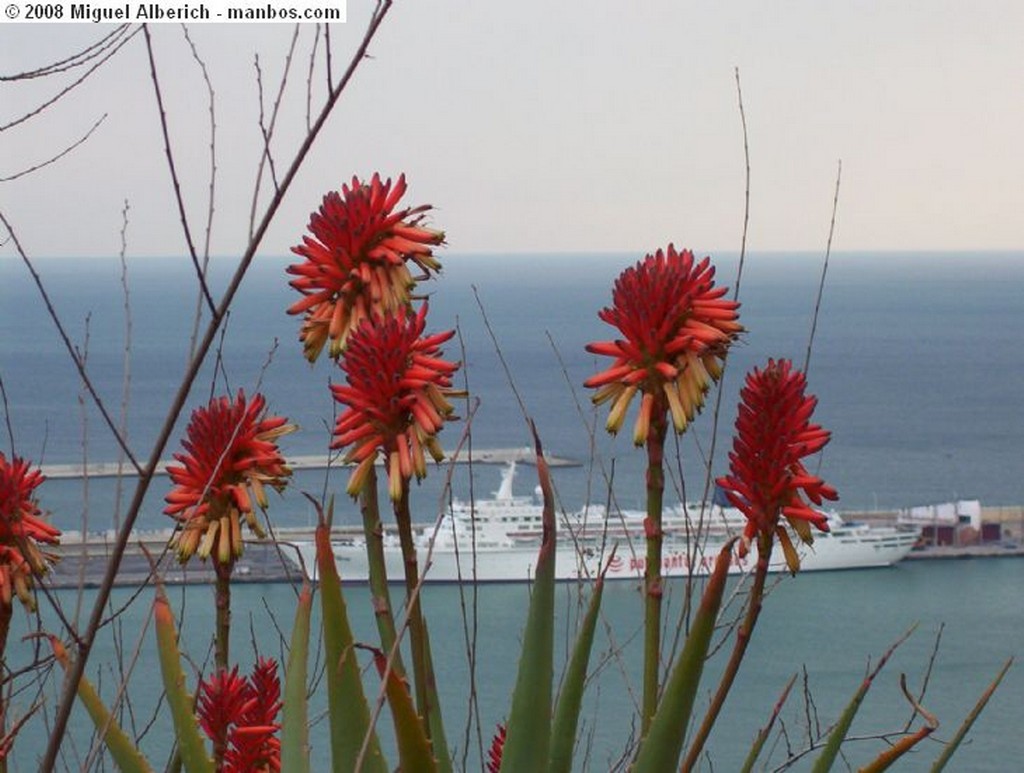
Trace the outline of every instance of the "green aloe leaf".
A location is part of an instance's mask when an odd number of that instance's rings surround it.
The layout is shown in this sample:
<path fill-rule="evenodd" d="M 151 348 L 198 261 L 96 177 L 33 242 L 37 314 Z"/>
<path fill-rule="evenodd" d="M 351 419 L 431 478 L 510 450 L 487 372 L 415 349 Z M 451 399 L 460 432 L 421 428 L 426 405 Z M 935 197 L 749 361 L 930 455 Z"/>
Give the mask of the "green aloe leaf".
<path fill-rule="evenodd" d="M 553 672 L 554 624 L 555 530 L 554 499 L 547 463 L 543 457 L 539 439 L 534 428 L 538 476 L 543 495 L 543 535 L 538 557 L 515 689 L 513 695 L 502 759 L 501 771 L 543 771 L 548 764 L 551 726 L 551 703 Z"/>
<path fill-rule="evenodd" d="M 991 684 L 986 689 L 972 710 L 965 719 L 955 735 L 948 743 L 940 756 L 936 760 L 931 769 L 931 773 L 940 773 L 956 751 L 973 724 L 981 713 L 991 697 L 1012 665 L 1014 660 L 1011 656 L 1006 662 Z"/>
<path fill-rule="evenodd" d="M 321 516 L 315 535 L 326 663 L 326 672 L 333 769 L 339 773 L 348 773 L 356 769 L 364 738 L 369 738 L 363 769 L 369 773 L 387 773 L 388 767 L 381 752 L 379 742 L 372 726 L 370 711 L 365 695 L 358 664 L 354 651 L 354 641 L 330 540 L 330 529 Z"/>
<path fill-rule="evenodd" d="M 830 771 L 837 757 L 851 725 L 863 701 L 875 678 L 887 662 L 897 647 L 905 641 L 915 629 L 916 624 L 894 643 L 879 660 L 877 665 L 865 678 L 830 733 L 822 753 L 816 761 L 811 773 L 826 773 Z"/>
<path fill-rule="evenodd" d="M 581 625 L 556 706 L 552 728 L 549 773 L 569 773 L 572 769 L 574 748 L 588 665 L 593 643 L 604 588 L 604 572 L 595 582 L 586 614 Z M 613 551 L 609 561 L 615 556 Z"/>
<path fill-rule="evenodd" d="M 119 770 L 123 773 L 151 773 L 153 769 L 134 743 L 111 715 L 90 681 L 83 676 L 79 683 L 77 691 L 79 699 L 87 710 Z M 67 651 L 57 637 L 49 637 L 56 661 L 67 671 L 70 662 Z"/>
<path fill-rule="evenodd" d="M 439 773 L 452 773 L 451 755 L 447 743 L 442 714 L 437 688 L 430 643 L 429 631 L 424 620 L 424 636 L 425 658 L 428 665 L 428 681 L 427 685 L 428 703 L 428 723 L 430 730 L 430 738 L 434 752 L 434 757 Z"/>
<path fill-rule="evenodd" d="M 186 690 L 173 614 L 162 583 L 158 579 L 153 609 L 159 657 L 165 692 L 172 717 L 181 760 L 186 773 L 214 773 L 213 761 L 208 754 L 194 714 L 192 697 Z"/>
<path fill-rule="evenodd" d="M 281 760 L 282 770 L 305 773 L 309 771 L 308 712 L 306 687 L 312 594 L 309 584 L 305 583 L 299 595 L 286 672 L 283 708 L 283 721 L 281 737 Z"/>
<path fill-rule="evenodd" d="M 393 716 L 401 771 L 405 773 L 435 773 L 438 769 L 430 743 L 425 733 L 423 723 L 417 712 L 406 680 L 393 670 L 387 668 L 387 658 L 383 652 L 376 648 L 369 648 L 373 653 L 375 664 L 382 679 L 386 679 L 385 692 Z"/>
<path fill-rule="evenodd" d="M 719 553 L 682 651 L 672 670 L 646 736 L 642 739 L 634 769 L 635 773 L 657 772 L 677 769 L 695 698 L 717 619 L 726 584 L 734 540 L 729 540 Z"/>

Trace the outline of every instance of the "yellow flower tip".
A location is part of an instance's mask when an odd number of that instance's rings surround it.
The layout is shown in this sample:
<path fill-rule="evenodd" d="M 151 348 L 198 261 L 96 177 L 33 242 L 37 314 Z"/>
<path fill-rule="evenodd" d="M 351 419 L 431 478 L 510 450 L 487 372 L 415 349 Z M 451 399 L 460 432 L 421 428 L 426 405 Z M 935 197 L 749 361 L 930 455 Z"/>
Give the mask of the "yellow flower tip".
<path fill-rule="evenodd" d="M 227 516 L 222 516 L 220 520 L 220 526 L 218 532 L 217 549 L 216 560 L 222 564 L 226 564 L 231 562 L 234 551 L 232 536 L 234 531 Z"/>
<path fill-rule="evenodd" d="M 654 403 L 654 396 L 649 393 L 645 393 L 642 397 L 640 407 L 634 429 L 633 441 L 635 446 L 641 446 L 645 444 L 648 438 L 653 411 Z"/>
<path fill-rule="evenodd" d="M 209 523 L 195 552 L 203 561 L 211 555 L 218 532 L 220 524 L 219 520 L 211 520 Z M 191 531 L 196 532 L 199 530 L 192 530 Z M 187 535 L 189 530 L 184 533 Z"/>
<path fill-rule="evenodd" d="M 679 395 L 679 388 L 675 382 L 666 382 L 663 386 L 663 391 L 667 400 L 672 418 L 675 431 L 679 434 L 683 433 L 688 425 L 689 419 Z"/>
<path fill-rule="evenodd" d="M 607 431 L 616 435 L 623 424 L 626 412 L 632 400 L 638 389 L 637 385 L 630 385 L 622 389 L 611 408 L 606 425 Z"/>
<path fill-rule="evenodd" d="M 795 576 L 800 568 L 800 559 L 797 551 L 784 527 L 780 525 L 776 528 L 775 532 L 778 537 L 779 543 L 783 550 L 784 556 L 790 573 Z"/>
<path fill-rule="evenodd" d="M 403 487 L 403 480 L 401 468 L 401 460 L 397 451 L 392 451 L 389 456 L 389 468 L 388 473 L 389 491 L 389 495 L 392 501 L 398 501 L 401 499 Z"/>
<path fill-rule="evenodd" d="M 356 498 L 360 495 L 367 482 L 368 476 L 375 462 L 376 454 L 372 453 L 361 461 L 351 475 L 346 489 L 349 496 Z"/>
<path fill-rule="evenodd" d="M 434 461 L 437 463 L 444 461 L 445 455 L 443 450 L 435 436 L 430 436 L 423 440 L 423 444 L 427 449 Z"/>

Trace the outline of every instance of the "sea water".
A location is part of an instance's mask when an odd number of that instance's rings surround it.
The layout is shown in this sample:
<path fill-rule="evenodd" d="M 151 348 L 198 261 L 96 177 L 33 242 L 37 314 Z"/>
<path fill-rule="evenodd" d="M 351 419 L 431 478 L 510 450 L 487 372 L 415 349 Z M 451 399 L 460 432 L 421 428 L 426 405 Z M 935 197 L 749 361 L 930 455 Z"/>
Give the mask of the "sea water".
<path fill-rule="evenodd" d="M 1017 254 L 839 254 L 832 256 L 809 363 L 809 390 L 820 397 L 815 419 L 834 433 L 815 469 L 840 491 L 842 509 L 891 508 L 972 497 L 988 505 L 1024 503 L 1024 398 L 1019 386 L 1024 375 L 1024 256 Z M 642 504 L 643 454 L 632 448 L 628 423 L 621 437 L 608 439 L 581 383 L 605 364 L 583 350 L 584 344 L 616 335 L 595 313 L 610 302 L 613 278 L 637 255 L 451 255 L 440 278 L 422 287 L 430 296 L 429 331 L 458 328 L 446 355 L 462 361 L 472 403 L 459 406 L 474 448 L 517 447 L 532 443 L 522 412 L 534 418 L 547 451 L 585 463 L 554 473 L 560 499 L 567 509 L 613 496 L 623 508 Z M 744 750 L 791 672 L 806 664 L 820 724 L 832 722 L 866 667 L 914 620 L 922 626 L 899 651 L 909 675 L 922 673 L 940 620 L 947 623 L 926 707 L 941 715 L 946 738 L 1005 657 L 1022 651 L 1024 561 L 1008 560 L 903 565 L 893 570 L 810 575 L 782 584 L 768 608 L 730 710 L 711 743 L 718 770 L 728 770 L 736 746 Z M 124 425 L 131 451 L 145 461 L 186 364 L 196 305 L 195 275 L 184 259 L 129 259 L 124 281 L 119 260 L 39 260 L 43 283 L 113 422 Z M 309 366 L 296 340 L 298 320 L 283 313 L 296 296 L 286 282 L 287 258 L 260 257 L 246 278 L 211 360 L 201 373 L 164 457 L 178 450 L 188 411 L 215 393 L 262 390 L 274 412 L 292 418 L 303 430 L 281 441 L 287 454 L 325 454 L 335 410 L 327 386 L 341 374 L 326 361 Z M 38 463 L 114 461 L 119 453 L 83 386 L 22 263 L 0 260 L 0 365 L 15 450 Z M 748 255 L 739 292 L 746 331 L 730 357 L 721 396 L 711 473 L 723 474 L 738 391 L 745 371 L 775 356 L 804 364 L 822 263 L 818 255 Z M 590 768 L 599 771 L 629 735 L 626 683 L 637 667 L 635 592 L 616 585 L 605 614 L 613 633 L 605 648 L 625 647 L 622 659 L 611 658 L 590 696 L 598 712 Z M 482 591 L 481 669 L 476 682 L 484 725 L 502 719 L 515 670 L 516 648 L 525 588 L 509 587 Z M 37 494 L 62 529 L 106 529 L 119 522 L 134 485 L 130 477 L 120 485 L 110 480 L 48 481 Z M 1024 684 L 1014 670 L 993 701 L 956 770 L 1005 770 L 1019 759 Z M 670 453 L 670 499 L 699 499 L 711 446 L 717 394 L 710 394 L 704 413 Z M 457 676 L 466 656 L 460 626 L 439 624 L 452 638 L 433 645 L 454 673 L 446 703 L 451 737 L 459 740 L 467 684 Z M 294 597 L 288 586 L 239 586 L 238 607 L 287 617 Z M 355 509 L 343 505 L 344 470 L 297 473 L 292 489 L 340 494 L 338 518 L 355 522 Z M 426 521 L 442 507 L 442 470 L 434 470 L 413 496 L 417 519 Z M 487 496 L 499 479 L 494 468 L 478 467 L 455 477 L 456 496 Z M 281 526 L 308 523 L 313 512 L 294 491 L 272 502 L 271 515 Z M 189 589 L 187 643 L 201 651 L 210 634 L 191 618 L 210 608 L 204 589 Z M 137 524 L 144 529 L 168 525 L 160 511 L 169 481 L 157 478 Z M 885 718 L 910 712 L 895 688 L 895 660 L 875 712 Z M 430 590 L 438 618 L 461 608 L 453 589 Z M 736 285 L 737 256 L 716 256 L 719 283 Z M 215 260 L 209 281 L 215 297 L 227 283 L 231 261 Z M 442 444 L 453 449 L 467 429 L 458 422 L 442 432 Z M 788 720 L 794 737 L 813 714 L 799 710 Z M 525 468 L 516 487 L 528 492 L 534 484 Z M 93 668 L 110 668 L 110 659 L 98 651 Z M 866 735 L 893 724 L 879 721 L 862 731 Z"/>

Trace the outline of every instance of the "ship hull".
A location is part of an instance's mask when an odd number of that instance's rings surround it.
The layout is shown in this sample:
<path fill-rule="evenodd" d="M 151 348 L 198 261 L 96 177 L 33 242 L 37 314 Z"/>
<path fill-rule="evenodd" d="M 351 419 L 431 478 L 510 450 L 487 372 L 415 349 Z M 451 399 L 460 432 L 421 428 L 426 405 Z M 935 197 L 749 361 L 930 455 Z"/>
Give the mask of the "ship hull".
<path fill-rule="evenodd" d="M 426 565 L 425 582 L 449 583 L 471 581 L 492 583 L 529 581 L 534 576 L 539 544 L 504 545 L 459 545 L 436 545 L 429 553 L 426 544 L 419 548 L 420 572 Z M 801 548 L 801 571 L 822 571 L 888 567 L 903 559 L 914 545 L 917 536 L 911 532 L 877 529 L 850 529 L 818 538 L 813 545 Z M 645 545 L 634 538 L 627 544 L 618 543 L 613 556 L 611 546 L 573 544 L 568 538 L 556 549 L 556 580 L 571 581 L 595 577 L 604 566 L 608 580 L 636 580 L 642 578 L 645 570 Z M 699 551 L 682 544 L 667 544 L 663 550 L 662 575 L 666 577 L 703 576 L 710 571 L 720 546 L 709 542 Z M 356 540 L 331 544 L 341 579 L 351 582 L 367 582 L 370 575 L 365 546 Z M 286 552 L 308 576 L 315 579 L 315 548 L 312 542 L 293 543 L 295 550 Z M 388 579 L 392 582 L 404 582 L 404 566 L 400 549 L 389 545 L 384 551 Z M 730 574 L 741 574 L 753 570 L 756 558 L 753 552 L 742 558 L 735 549 L 731 557 Z M 781 551 L 777 549 L 770 562 L 769 572 L 787 571 Z"/>

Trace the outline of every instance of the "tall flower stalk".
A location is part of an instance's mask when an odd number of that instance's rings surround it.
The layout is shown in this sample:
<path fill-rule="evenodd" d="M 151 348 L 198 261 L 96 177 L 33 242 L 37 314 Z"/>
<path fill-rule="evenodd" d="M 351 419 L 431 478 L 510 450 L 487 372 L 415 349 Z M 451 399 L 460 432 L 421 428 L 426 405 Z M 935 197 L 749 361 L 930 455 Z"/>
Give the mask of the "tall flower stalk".
<path fill-rule="evenodd" d="M 836 491 L 817 476 L 809 474 L 801 459 L 821 450 L 830 441 L 830 432 L 810 422 L 818 400 L 806 393 L 806 377 L 787 360 L 770 360 L 763 369 L 755 369 L 747 375 L 740 397 L 729 474 L 716 479 L 731 503 L 743 512 L 747 519 L 741 543 L 741 555 L 748 551 L 752 541 L 756 540 L 757 558 L 745 616 L 737 631 L 735 644 L 707 713 L 692 742 L 682 767 L 686 771 L 693 769 L 734 681 L 761 611 L 766 577 L 774 544 L 777 539 L 782 548 L 790 571 L 795 574 L 799 569 L 799 556 L 786 527 L 787 522 L 801 542 L 813 543 L 812 526 L 823 532 L 828 532 L 827 516 L 809 506 L 804 495 L 815 505 L 838 498 Z"/>
<path fill-rule="evenodd" d="M 424 336 L 428 306 L 424 303 L 416 314 L 403 308 L 391 315 L 376 314 L 363 320 L 351 334 L 339 365 L 346 375 L 346 383 L 331 386 L 335 399 L 346 407 L 337 420 L 332 448 L 347 449 L 345 461 L 356 465 L 348 483 L 348 494 L 361 497 L 364 509 L 376 505 L 376 493 L 367 491 L 368 486 L 376 487 L 375 463 L 382 455 L 387 471 L 389 496 L 393 505 L 403 557 L 412 661 L 417 707 L 436 745 L 444 741 L 427 636 L 418 594 L 419 569 L 409 507 L 410 480 L 426 476 L 426 451 L 438 462 L 444 457 L 436 436 L 454 412 L 448 398 L 454 394 L 451 379 L 459 365 L 443 359 L 440 347 L 454 335 L 454 331 Z M 371 528 L 375 513 L 365 510 L 364 521 Z M 389 637 L 394 624 L 378 621 Z"/>
<path fill-rule="evenodd" d="M 215 594 L 216 614 L 215 661 L 219 669 L 227 669 L 230 625 L 230 581 L 236 560 L 243 555 L 242 521 L 259 538 L 266 536 L 256 517 L 256 507 L 266 510 L 269 503 L 266 488 L 282 491 L 291 473 L 277 445 L 277 439 L 297 429 L 287 419 L 267 414 L 265 397 L 256 393 L 250 401 L 240 389 L 235 398 L 219 397 L 193 412 L 183 441 L 184 453 L 175 453 L 176 464 L 167 468 L 175 487 L 166 495 L 167 506 L 164 511 L 180 523 L 172 541 L 180 563 L 186 563 L 195 553 L 203 560 L 211 558 L 216 576 Z"/>
<path fill-rule="evenodd" d="M 646 446 L 648 461 L 646 480 L 647 493 L 645 581 L 645 619 L 642 733 L 647 730 L 658 702 L 661 640 L 662 560 L 662 517 L 664 486 L 663 454 L 669 415 L 676 433 L 682 433 L 703 405 L 708 388 L 720 377 L 727 349 L 743 329 L 737 320 L 739 303 L 723 299 L 729 288 L 714 286 L 715 270 L 707 257 L 697 263 L 689 250 L 678 251 L 670 245 L 622 272 L 614 284 L 611 306 L 599 311 L 599 318 L 616 328 L 623 338 L 588 344 L 587 352 L 614 358 L 612 365 L 584 382 L 587 387 L 598 389 L 591 399 L 596 404 L 611 403 L 606 428 L 613 434 L 619 431 L 635 395 L 642 395 L 632 437 L 636 446 Z"/>

